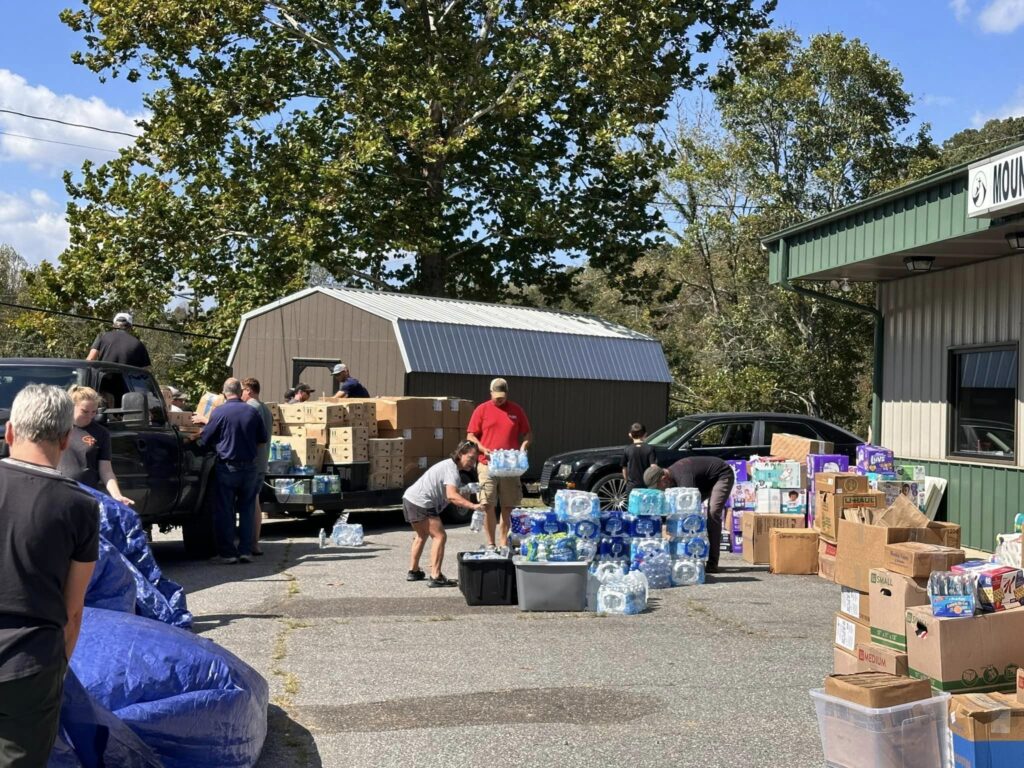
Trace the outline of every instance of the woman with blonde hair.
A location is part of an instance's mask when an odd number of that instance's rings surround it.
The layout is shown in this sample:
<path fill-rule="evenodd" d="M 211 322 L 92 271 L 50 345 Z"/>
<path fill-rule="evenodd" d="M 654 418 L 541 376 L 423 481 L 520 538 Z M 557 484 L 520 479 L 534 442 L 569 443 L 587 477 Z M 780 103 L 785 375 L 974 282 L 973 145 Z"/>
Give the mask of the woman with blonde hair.
<path fill-rule="evenodd" d="M 65 476 L 102 491 L 123 504 L 133 505 L 134 501 L 122 494 L 111 464 L 111 440 L 109 431 L 95 420 L 101 399 L 97 391 L 87 386 L 74 385 L 68 390 L 74 405 L 74 421 L 67 448 L 62 455 L 57 469 Z"/>

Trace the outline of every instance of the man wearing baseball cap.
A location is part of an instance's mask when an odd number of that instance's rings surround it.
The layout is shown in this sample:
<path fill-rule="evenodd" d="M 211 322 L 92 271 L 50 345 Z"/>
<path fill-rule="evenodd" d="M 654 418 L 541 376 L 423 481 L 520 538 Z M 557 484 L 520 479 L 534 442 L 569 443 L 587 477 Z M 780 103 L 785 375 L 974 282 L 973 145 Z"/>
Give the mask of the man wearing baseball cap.
<path fill-rule="evenodd" d="M 369 392 L 357 379 L 350 374 L 347 365 L 343 363 L 338 363 L 332 370 L 336 398 L 369 398 Z"/>
<path fill-rule="evenodd" d="M 88 361 L 99 361 L 125 364 L 147 369 L 151 364 L 150 357 L 144 344 L 135 336 L 131 333 L 133 326 L 133 318 L 128 312 L 118 312 L 113 319 L 113 330 L 100 334 L 93 343 L 86 359 Z"/>
<path fill-rule="evenodd" d="M 489 547 L 495 547 L 496 509 L 500 509 L 500 546 L 507 546 L 512 510 L 522 502 L 522 485 L 519 477 L 491 478 L 488 471 L 488 457 L 491 450 L 527 450 L 532 440 L 532 430 L 526 413 L 520 406 L 508 399 L 508 384 L 504 378 L 494 378 L 490 384 L 490 400 L 479 405 L 473 412 L 467 430 L 467 440 L 476 444 L 480 451 L 477 468 L 480 487 L 479 499 L 484 506 L 486 517 L 485 533 Z"/>
<path fill-rule="evenodd" d="M 299 383 L 294 389 L 293 395 L 287 404 L 298 404 L 303 403 L 309 400 L 311 395 L 314 390 L 309 386 L 304 383 Z"/>

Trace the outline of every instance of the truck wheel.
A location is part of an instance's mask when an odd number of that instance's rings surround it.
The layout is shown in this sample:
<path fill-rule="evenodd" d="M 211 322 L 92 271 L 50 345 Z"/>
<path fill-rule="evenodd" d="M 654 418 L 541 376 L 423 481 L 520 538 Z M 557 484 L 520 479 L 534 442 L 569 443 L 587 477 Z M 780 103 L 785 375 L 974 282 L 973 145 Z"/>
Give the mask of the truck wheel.
<path fill-rule="evenodd" d="M 619 474 L 608 474 L 598 480 L 590 490 L 599 496 L 601 511 L 626 511 L 628 503 L 627 481 Z"/>
<path fill-rule="evenodd" d="M 206 498 L 197 514 L 182 525 L 183 540 L 186 556 L 191 559 L 209 559 L 216 554 L 216 542 L 214 534 L 213 509 L 212 499 Z"/>

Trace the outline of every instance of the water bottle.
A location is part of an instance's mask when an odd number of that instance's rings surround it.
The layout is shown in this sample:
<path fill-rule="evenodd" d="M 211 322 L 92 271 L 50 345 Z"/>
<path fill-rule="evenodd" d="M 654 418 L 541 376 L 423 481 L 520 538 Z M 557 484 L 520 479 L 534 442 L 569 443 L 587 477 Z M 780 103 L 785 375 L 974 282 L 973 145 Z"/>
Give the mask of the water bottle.
<path fill-rule="evenodd" d="M 684 538 L 683 543 L 683 550 L 686 557 L 702 560 L 707 560 L 710 549 L 710 543 L 706 534 L 696 534 Z"/>
<path fill-rule="evenodd" d="M 519 451 L 517 461 L 517 469 L 521 472 L 525 473 L 529 468 L 529 461 L 527 453 L 524 451 Z"/>
<path fill-rule="evenodd" d="M 474 532 L 479 532 L 483 530 L 486 515 L 482 509 L 476 509 L 473 513 L 470 524 L 470 530 Z"/>
<path fill-rule="evenodd" d="M 665 490 L 665 494 L 666 502 L 669 508 L 667 514 L 674 515 L 684 515 L 694 512 L 698 512 L 701 508 L 702 502 L 700 492 L 697 488 L 674 487 Z"/>
<path fill-rule="evenodd" d="M 601 585 L 598 590 L 597 608 L 598 612 L 613 614 L 625 614 L 626 610 L 626 589 L 623 579 L 613 579 Z"/>
<path fill-rule="evenodd" d="M 672 562 L 670 576 L 672 586 L 684 586 L 695 585 L 704 583 L 704 566 L 702 561 L 688 558 L 682 558 Z"/>

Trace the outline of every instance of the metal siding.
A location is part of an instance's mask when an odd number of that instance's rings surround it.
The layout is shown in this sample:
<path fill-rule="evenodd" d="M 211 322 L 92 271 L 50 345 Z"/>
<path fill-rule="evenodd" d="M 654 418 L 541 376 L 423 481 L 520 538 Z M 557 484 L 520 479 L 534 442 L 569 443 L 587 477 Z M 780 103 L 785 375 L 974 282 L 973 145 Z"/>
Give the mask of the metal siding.
<path fill-rule="evenodd" d="M 963 177 L 944 181 L 926 190 L 915 190 L 896 200 L 886 201 L 867 211 L 855 211 L 845 218 L 827 221 L 816 227 L 813 221 L 808 222 L 807 229 L 789 237 L 790 278 L 808 277 L 827 269 L 851 264 L 987 229 L 990 225 L 989 220 L 981 218 L 968 219 L 966 215 L 968 189 L 965 169 Z M 777 248 L 769 256 L 769 283 L 778 283 L 781 279 L 781 261 Z"/>

